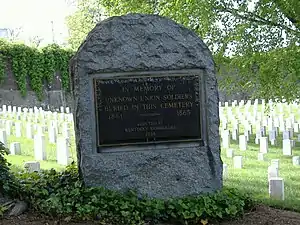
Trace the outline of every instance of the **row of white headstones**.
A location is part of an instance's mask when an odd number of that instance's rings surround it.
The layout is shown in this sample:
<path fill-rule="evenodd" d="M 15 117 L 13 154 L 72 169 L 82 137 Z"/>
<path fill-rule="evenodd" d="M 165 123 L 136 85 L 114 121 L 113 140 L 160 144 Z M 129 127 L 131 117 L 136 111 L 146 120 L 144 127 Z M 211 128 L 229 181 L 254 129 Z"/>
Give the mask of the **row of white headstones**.
<path fill-rule="evenodd" d="M 56 159 L 58 164 L 66 166 L 70 164 L 72 160 L 70 156 L 70 138 L 74 135 L 73 116 L 70 112 L 69 107 L 60 107 L 60 113 L 48 111 L 44 111 L 41 107 L 28 108 L 24 108 L 13 106 L 2 105 L 0 112 L 0 141 L 9 149 L 10 155 L 22 155 L 21 143 L 17 142 L 8 143 L 8 137 L 11 136 L 24 139 L 33 139 L 34 147 L 33 145 L 34 159 L 36 161 L 29 161 L 24 163 L 24 167 L 30 172 L 36 171 L 40 171 L 40 165 L 39 161 L 47 160 L 46 139 L 47 137 L 49 143 L 56 144 Z M 23 133 L 23 128 L 25 128 L 25 133 Z M 44 134 L 48 132 L 48 137 Z"/>
<path fill-rule="evenodd" d="M 242 156 L 234 156 L 234 152 L 230 147 L 230 140 L 239 140 L 239 149 L 246 152 L 249 138 L 253 131 L 252 127 L 255 126 L 256 134 L 255 142 L 260 145 L 260 151 L 258 154 L 258 160 L 264 160 L 265 153 L 268 153 L 268 140 L 272 146 L 276 144 L 276 139 L 281 131 L 283 135 L 283 155 L 287 155 L 292 156 L 292 148 L 295 144 L 294 140 L 291 140 L 294 134 L 299 132 L 299 123 L 296 122 L 295 115 L 291 113 L 294 108 L 298 108 L 298 104 L 278 104 L 274 107 L 272 102 L 266 104 L 263 100 L 259 111 L 258 108 L 258 100 L 254 100 L 254 105 L 251 105 L 251 100 L 246 103 L 242 99 L 239 103 L 234 100 L 229 108 L 229 102 L 225 102 L 225 107 L 219 107 L 220 111 L 222 147 L 226 150 L 226 156 L 233 159 L 235 169 L 243 167 L 243 160 Z M 48 139 L 50 143 L 56 144 L 56 156 L 58 164 L 67 165 L 71 162 L 70 153 L 70 139 L 74 134 L 73 116 L 69 108 L 60 107 L 60 113 L 48 111 L 45 111 L 41 108 L 25 108 L 3 105 L 0 114 L 0 140 L 5 146 L 9 148 L 11 155 L 21 155 L 21 145 L 17 142 L 10 143 L 8 147 L 7 137 L 11 135 L 34 140 L 34 157 L 36 161 L 25 162 L 24 166 L 30 171 L 40 171 L 40 165 L 38 161 L 47 160 L 45 141 L 46 140 L 45 131 L 48 131 Z M 268 169 L 269 189 L 270 196 L 274 198 L 284 199 L 284 180 L 279 175 L 279 159 L 273 159 Z M 293 156 L 292 161 L 294 165 L 300 165 L 300 156 Z M 228 173 L 226 164 L 223 164 L 223 176 L 226 178 Z M 267 105 L 270 109 L 269 116 L 264 112 Z M 244 127 L 244 134 L 240 136 L 240 125 Z M 284 110 L 288 111 L 289 116 L 285 119 Z M 25 134 L 22 133 L 23 127 L 26 128 Z M 231 130 L 227 125 L 232 124 Z M 14 127 L 14 133 L 12 133 L 12 127 Z M 253 112 L 249 111 L 252 106 Z M 279 114 L 275 113 L 279 110 Z M 268 132 L 269 138 L 266 136 Z M 232 112 L 235 108 L 235 113 Z M 300 140 L 300 135 L 297 139 Z"/>
<path fill-rule="evenodd" d="M 224 107 L 221 107 L 221 103 L 219 103 L 219 111 L 221 124 L 220 131 L 221 129 L 222 149 L 226 150 L 226 157 L 233 158 L 233 164 L 234 168 L 239 169 L 243 168 L 243 156 L 234 156 L 234 151 L 230 147 L 230 141 L 233 140 L 238 141 L 239 145 L 239 150 L 243 151 L 247 151 L 247 144 L 254 129 L 256 132 L 255 144 L 259 144 L 258 160 L 265 161 L 265 156 L 268 152 L 268 148 L 269 140 L 271 145 L 276 145 L 276 138 L 282 133 L 283 155 L 292 156 L 292 148 L 295 146 L 295 141 L 292 139 L 297 132 L 297 140 L 300 141 L 299 124 L 296 120 L 296 116 L 292 112 L 299 107 L 297 103 L 287 104 L 283 103 L 275 104 L 271 101 L 266 104 L 264 100 L 262 100 L 261 109 L 259 110 L 258 100 L 255 100 L 253 106 L 251 101 L 243 101 L 238 102 L 234 100 L 230 106 L 228 102 L 225 102 Z M 279 159 L 272 159 L 268 168 L 269 194 L 271 198 L 284 200 L 284 179 L 279 176 Z M 300 156 L 293 156 L 292 159 L 293 166 L 300 166 Z M 223 176 L 225 180 L 228 175 L 228 168 L 225 163 L 223 166 Z M 240 126 L 244 126 L 244 134 L 240 135 Z M 231 128 L 229 128 L 228 124 L 231 124 Z M 253 109 L 251 113 L 250 107 Z M 236 112 L 232 112 L 234 108 Z M 242 108 L 244 109 L 242 113 Z"/>

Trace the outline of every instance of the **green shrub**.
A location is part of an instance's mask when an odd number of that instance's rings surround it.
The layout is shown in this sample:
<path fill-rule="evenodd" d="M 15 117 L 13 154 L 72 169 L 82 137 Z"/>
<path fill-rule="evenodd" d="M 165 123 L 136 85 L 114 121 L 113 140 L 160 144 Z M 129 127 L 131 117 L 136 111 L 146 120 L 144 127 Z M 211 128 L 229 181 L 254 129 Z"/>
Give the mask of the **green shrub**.
<path fill-rule="evenodd" d="M 16 193 L 15 190 L 18 190 L 19 187 L 15 177 L 10 171 L 10 164 L 5 157 L 9 152 L 9 151 L 4 145 L 1 141 L 0 144 L 0 192 L 1 196 L 0 197 L 3 195 L 6 197 L 10 196 L 11 197 L 16 197 Z M 0 217 L 4 217 L 3 216 L 7 209 L 5 206 L 0 206 Z"/>
<path fill-rule="evenodd" d="M 21 186 L 18 194 L 21 196 L 26 196 L 25 200 L 29 202 L 32 208 L 47 215 L 63 217 L 71 217 L 75 219 L 93 219 L 118 224 L 144 224 L 145 221 L 152 222 L 164 221 L 175 222 L 181 224 L 199 224 L 201 219 L 208 219 L 212 220 L 229 219 L 235 218 L 243 214 L 244 210 L 251 206 L 252 202 L 249 196 L 240 194 L 234 190 L 224 190 L 216 193 L 190 197 L 166 200 L 152 199 L 145 197 L 141 198 L 133 191 L 122 193 L 101 188 L 85 188 L 79 177 L 74 163 L 61 173 L 54 170 L 44 171 L 40 173 L 31 173 L 21 172 L 17 176 Z"/>
<path fill-rule="evenodd" d="M 4 145 L 1 141 L 0 144 L 0 190 L 2 194 L 6 188 L 7 190 L 7 180 L 9 179 L 10 173 L 9 168 L 10 164 L 7 161 L 5 157 L 9 152 L 7 148 L 6 149 Z"/>
<path fill-rule="evenodd" d="M 0 152 L 1 166 L 1 178 L 2 190 L 20 198 L 28 202 L 31 208 L 40 213 L 57 217 L 78 219 L 82 220 L 93 219 L 104 223 L 129 225 L 161 222 L 172 222 L 178 224 L 200 224 L 201 219 L 218 220 L 235 218 L 243 214 L 244 210 L 252 206 L 253 203 L 247 195 L 241 194 L 234 190 L 225 189 L 216 193 L 182 198 L 175 198 L 166 200 L 154 199 L 139 196 L 133 191 L 122 193 L 106 189 L 99 187 L 95 188 L 85 187 L 81 181 L 74 163 L 67 167 L 65 171 L 59 172 L 53 170 L 48 170 L 37 173 L 29 173 L 25 171 L 18 172 L 13 176 L 9 170 L 9 165 L 4 157 L 8 150 L 1 144 Z"/>
<path fill-rule="evenodd" d="M 10 171 L 10 164 L 5 157 L 8 153 L 9 155 L 9 150 L 6 148 L 2 142 L 0 142 L 0 193 L 6 195 L 13 197 L 15 197 L 16 193 L 16 192 L 13 191 L 18 189 L 18 187 L 17 182 L 15 177 Z"/>

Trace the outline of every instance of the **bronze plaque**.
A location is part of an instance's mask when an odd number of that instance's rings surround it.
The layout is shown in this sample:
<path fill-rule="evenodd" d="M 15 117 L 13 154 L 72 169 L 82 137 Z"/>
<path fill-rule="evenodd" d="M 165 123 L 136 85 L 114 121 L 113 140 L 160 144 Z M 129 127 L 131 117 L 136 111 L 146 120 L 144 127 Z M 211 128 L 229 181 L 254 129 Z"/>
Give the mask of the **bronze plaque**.
<path fill-rule="evenodd" d="M 146 144 L 162 142 L 171 142 L 201 140 L 200 107 L 199 77 L 195 75 L 191 76 L 171 76 L 151 77 L 115 79 L 106 79 L 94 78 L 95 107 L 96 119 L 97 146 L 104 146 L 136 144 Z"/>

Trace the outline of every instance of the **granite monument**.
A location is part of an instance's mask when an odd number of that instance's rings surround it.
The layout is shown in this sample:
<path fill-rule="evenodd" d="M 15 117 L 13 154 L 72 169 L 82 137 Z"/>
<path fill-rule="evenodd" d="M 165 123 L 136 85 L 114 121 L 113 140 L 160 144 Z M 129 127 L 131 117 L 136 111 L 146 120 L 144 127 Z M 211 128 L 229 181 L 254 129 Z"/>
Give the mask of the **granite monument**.
<path fill-rule="evenodd" d="M 74 100 L 74 116 L 79 170 L 84 182 L 88 186 L 102 186 L 109 189 L 124 191 L 131 189 L 154 198 L 180 197 L 216 191 L 222 188 L 222 163 L 220 155 L 218 95 L 214 64 L 211 53 L 201 39 L 193 32 L 169 19 L 157 15 L 130 14 L 109 18 L 99 23 L 88 35 L 70 62 L 72 89 Z"/>

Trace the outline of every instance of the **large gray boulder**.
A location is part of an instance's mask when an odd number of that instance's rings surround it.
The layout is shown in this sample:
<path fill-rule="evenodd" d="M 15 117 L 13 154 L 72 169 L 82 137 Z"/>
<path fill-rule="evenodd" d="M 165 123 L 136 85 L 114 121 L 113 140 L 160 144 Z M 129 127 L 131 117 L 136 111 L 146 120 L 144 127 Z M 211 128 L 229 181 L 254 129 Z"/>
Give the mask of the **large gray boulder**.
<path fill-rule="evenodd" d="M 216 191 L 222 188 L 222 164 L 220 153 L 218 94 L 214 63 L 211 52 L 199 37 L 193 32 L 169 19 L 156 15 L 131 14 L 122 16 L 109 18 L 101 22 L 90 32 L 72 60 L 70 65 L 72 76 L 72 90 L 74 97 L 74 112 L 78 166 L 83 179 L 87 186 L 103 186 L 110 189 L 124 191 L 131 189 L 137 190 L 138 193 L 158 198 L 178 197 Z M 183 74 L 200 74 L 203 85 L 199 85 L 200 91 L 204 88 L 205 96 L 200 100 L 203 112 L 201 116 L 204 141 L 201 145 L 198 141 L 190 142 L 147 145 L 103 148 L 103 151 L 97 151 L 96 134 L 96 120 L 94 104 L 93 78 L 116 78 L 137 75 L 141 76 L 157 72 L 164 71 L 167 77 L 171 70 Z"/>

